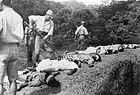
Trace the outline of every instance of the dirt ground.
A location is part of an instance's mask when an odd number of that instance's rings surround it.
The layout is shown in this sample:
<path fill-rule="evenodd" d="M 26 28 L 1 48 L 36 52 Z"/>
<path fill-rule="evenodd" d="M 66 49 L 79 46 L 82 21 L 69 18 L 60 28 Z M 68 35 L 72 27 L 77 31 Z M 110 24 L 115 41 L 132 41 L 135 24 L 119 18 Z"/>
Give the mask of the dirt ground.
<path fill-rule="evenodd" d="M 57 76 L 56 75 L 56 79 L 60 82 L 60 87 L 48 87 L 47 85 L 43 85 L 39 87 L 26 87 L 22 89 L 22 90 L 17 93 L 17 95 L 94 95 L 93 93 L 96 88 L 98 84 L 105 76 L 108 71 L 108 69 L 106 69 L 107 65 L 108 67 L 110 63 L 116 56 L 120 56 L 120 57 L 125 54 L 126 51 L 131 51 L 129 50 L 125 50 L 125 52 L 121 52 L 117 54 L 107 55 L 102 55 L 102 61 L 95 64 L 95 66 L 90 68 L 85 64 L 82 64 L 81 70 L 80 68 L 74 75 L 70 76 L 67 75 L 66 72 L 61 72 L 61 74 Z M 26 67 L 26 57 L 25 48 L 21 48 L 20 53 L 20 59 L 21 59 L 18 65 L 19 66 L 19 70 L 21 70 Z M 132 51 L 132 52 L 136 52 L 138 55 L 140 51 L 140 49 L 137 49 Z M 5 95 L 9 95 L 8 90 L 7 92 L 6 90 Z"/>

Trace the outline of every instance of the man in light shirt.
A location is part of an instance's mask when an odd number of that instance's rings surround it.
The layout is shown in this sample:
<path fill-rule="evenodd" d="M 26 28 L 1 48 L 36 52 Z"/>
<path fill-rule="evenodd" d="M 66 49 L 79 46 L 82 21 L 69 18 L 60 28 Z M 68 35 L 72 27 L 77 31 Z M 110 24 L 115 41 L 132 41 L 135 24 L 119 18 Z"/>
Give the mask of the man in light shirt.
<path fill-rule="evenodd" d="M 33 16 L 33 15 L 29 17 L 29 21 L 31 21 L 31 19 L 35 21 L 36 23 L 36 27 L 37 31 L 43 35 L 45 37 L 43 38 L 44 40 L 48 39 L 48 41 L 51 41 L 53 33 L 54 27 L 54 23 L 51 19 L 53 18 L 53 11 L 51 10 L 49 10 L 47 11 L 45 16 L 37 16 L 39 15 Z M 38 35 L 36 35 L 35 42 L 35 60 L 37 64 L 39 60 L 40 50 L 41 50 L 40 47 L 42 43 L 41 44 L 42 40 L 41 37 Z M 48 47 L 47 50 L 54 55 L 52 49 L 51 49 L 47 46 L 45 47 Z"/>
<path fill-rule="evenodd" d="M 81 26 L 77 27 L 77 29 L 75 33 L 75 39 L 78 38 L 78 50 L 81 50 L 81 46 L 83 41 L 88 34 L 88 32 L 86 28 L 84 27 L 84 23 L 86 22 L 82 21 L 81 22 Z"/>
<path fill-rule="evenodd" d="M 7 73 L 10 85 L 9 84 L 10 95 L 16 95 L 16 91 L 17 85 L 16 86 L 17 70 L 17 65 L 16 67 L 19 57 L 19 50 L 18 46 L 21 41 L 22 41 L 23 35 L 23 20 L 19 14 L 14 11 L 11 7 L 11 0 L 0 0 L 0 9 L 2 9 L 2 11 L 0 13 L 0 95 L 3 95 L 3 81 L 5 73 Z"/>

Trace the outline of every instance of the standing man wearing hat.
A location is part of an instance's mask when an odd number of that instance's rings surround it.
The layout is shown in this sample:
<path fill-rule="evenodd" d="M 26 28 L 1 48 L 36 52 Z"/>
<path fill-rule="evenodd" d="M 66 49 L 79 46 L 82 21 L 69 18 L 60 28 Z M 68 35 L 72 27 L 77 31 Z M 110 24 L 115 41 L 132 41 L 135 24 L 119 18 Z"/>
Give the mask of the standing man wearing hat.
<path fill-rule="evenodd" d="M 73 39 L 77 39 L 78 37 L 78 50 L 81 50 L 82 48 L 82 43 L 85 38 L 88 34 L 88 32 L 86 28 L 84 27 L 84 23 L 86 22 L 82 21 L 81 20 L 81 24 L 78 28 L 77 26 L 77 29 L 75 33 L 75 38 Z"/>
<path fill-rule="evenodd" d="M 9 84 L 10 95 L 16 95 L 16 91 L 17 87 L 16 83 L 17 73 L 17 65 L 16 67 L 19 57 L 19 48 L 18 46 L 21 41 L 22 41 L 23 35 L 23 20 L 20 15 L 11 8 L 11 0 L 0 0 L 0 10 L 3 10 L 0 13 L 0 95 L 3 95 L 3 82 L 5 73 L 7 73 L 8 78 L 10 85 Z"/>
<path fill-rule="evenodd" d="M 39 32 L 45 37 L 43 38 L 44 40 L 49 39 L 49 42 L 51 40 L 53 33 L 54 27 L 54 23 L 51 19 L 53 18 L 53 11 L 51 10 L 49 10 L 47 11 L 45 16 L 42 16 L 37 19 L 37 26 L 38 32 Z M 41 44 L 41 40 L 42 40 L 39 35 L 36 35 L 35 44 L 35 60 L 37 64 L 39 62 L 40 48 Z M 52 49 L 51 50 L 48 46 L 48 51 L 52 53 L 53 52 Z"/>

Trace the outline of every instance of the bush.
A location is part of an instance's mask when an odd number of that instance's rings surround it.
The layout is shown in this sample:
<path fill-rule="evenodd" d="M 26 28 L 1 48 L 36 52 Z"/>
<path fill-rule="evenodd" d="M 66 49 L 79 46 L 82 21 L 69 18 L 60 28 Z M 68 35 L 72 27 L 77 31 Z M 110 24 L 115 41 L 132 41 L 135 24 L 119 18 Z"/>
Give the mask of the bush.
<path fill-rule="evenodd" d="M 137 95 L 133 93 L 135 92 L 134 91 L 135 87 L 138 88 L 140 87 L 137 85 L 139 82 L 139 78 L 138 73 L 139 75 L 138 68 L 138 61 L 135 55 L 128 55 L 127 53 L 127 55 L 120 57 L 116 58 L 110 65 L 112 66 L 107 69 L 110 69 L 108 73 L 105 78 L 101 81 L 99 83 L 97 88 L 95 92 L 95 95 Z"/>
<path fill-rule="evenodd" d="M 67 41 L 68 40 L 64 38 L 66 37 L 59 35 L 57 35 L 53 37 L 52 42 L 53 45 L 55 49 L 60 49 L 64 46 L 67 46 L 68 45 Z"/>

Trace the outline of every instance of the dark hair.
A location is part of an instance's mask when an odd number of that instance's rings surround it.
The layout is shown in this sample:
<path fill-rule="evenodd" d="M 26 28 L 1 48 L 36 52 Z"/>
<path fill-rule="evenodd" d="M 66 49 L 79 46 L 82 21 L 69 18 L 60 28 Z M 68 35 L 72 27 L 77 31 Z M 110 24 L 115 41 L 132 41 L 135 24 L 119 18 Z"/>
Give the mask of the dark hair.
<path fill-rule="evenodd" d="M 7 6 L 11 7 L 11 0 L 3 0 L 2 3 Z"/>

